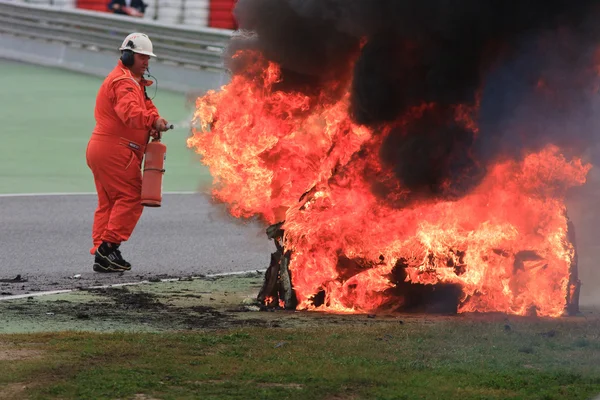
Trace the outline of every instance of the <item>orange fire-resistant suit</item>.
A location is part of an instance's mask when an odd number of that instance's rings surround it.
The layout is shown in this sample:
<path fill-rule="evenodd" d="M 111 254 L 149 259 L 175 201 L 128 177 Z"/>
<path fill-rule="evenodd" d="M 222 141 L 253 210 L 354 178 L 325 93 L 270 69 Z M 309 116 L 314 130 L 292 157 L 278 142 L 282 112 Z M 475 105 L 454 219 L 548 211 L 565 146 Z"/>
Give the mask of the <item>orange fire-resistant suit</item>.
<path fill-rule="evenodd" d="M 98 196 L 98 205 L 95 211 L 92 231 L 93 247 L 89 250 L 92 255 L 103 241 L 118 244 L 129 239 L 142 213 L 141 194 L 142 177 L 141 166 L 150 131 L 159 117 L 159 113 L 152 102 L 146 95 L 145 88 L 153 83 L 144 79 L 139 82 L 132 76 L 130 71 L 119 60 L 117 65 L 104 80 L 97 95 L 95 110 L 96 125 L 89 141 L 86 152 L 87 164 L 92 171 Z"/>

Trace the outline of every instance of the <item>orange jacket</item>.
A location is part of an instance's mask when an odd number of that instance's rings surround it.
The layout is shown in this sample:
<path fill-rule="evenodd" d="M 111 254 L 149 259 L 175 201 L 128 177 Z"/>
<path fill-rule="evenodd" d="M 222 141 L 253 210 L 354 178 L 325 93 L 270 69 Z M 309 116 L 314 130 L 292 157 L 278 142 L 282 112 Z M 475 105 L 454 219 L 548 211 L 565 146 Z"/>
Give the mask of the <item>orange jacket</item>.
<path fill-rule="evenodd" d="M 132 76 L 130 71 L 119 60 L 117 65 L 104 80 L 97 94 L 95 112 L 96 125 L 93 132 L 92 138 L 109 141 L 117 140 L 123 138 L 140 146 L 140 150 L 143 151 L 149 139 L 149 132 L 159 117 L 159 113 L 151 100 L 146 97 L 145 88 L 153 83 L 144 79 L 140 83 Z"/>

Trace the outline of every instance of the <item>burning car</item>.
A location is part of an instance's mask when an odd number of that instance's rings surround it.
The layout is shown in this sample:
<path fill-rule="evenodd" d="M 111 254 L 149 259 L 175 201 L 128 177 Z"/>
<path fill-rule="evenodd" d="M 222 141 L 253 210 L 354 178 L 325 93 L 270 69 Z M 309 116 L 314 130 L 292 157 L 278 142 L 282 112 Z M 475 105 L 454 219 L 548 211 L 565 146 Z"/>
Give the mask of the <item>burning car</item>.
<path fill-rule="evenodd" d="M 545 3 L 541 13 L 537 5 L 515 1 L 493 2 L 464 1 L 457 5 L 442 1 L 416 2 L 358 1 L 350 3 L 331 0 L 312 2 L 239 0 L 236 11 L 242 31 L 231 41 L 226 60 L 232 72 L 231 81 L 218 91 L 211 91 L 197 100 L 195 119 L 198 125 L 187 144 L 198 152 L 214 177 L 213 198 L 228 204 L 230 213 L 239 218 L 259 218 L 268 226 L 267 235 L 276 245 L 258 300 L 268 307 L 339 312 L 413 311 L 426 312 L 497 312 L 555 317 L 578 312 L 579 286 L 574 228 L 568 217 L 565 199 L 570 188 L 584 184 L 591 165 L 580 156 L 590 136 L 576 133 L 589 110 L 585 105 L 598 88 L 597 27 L 592 22 L 598 7 L 591 0 L 574 3 L 554 0 Z"/>

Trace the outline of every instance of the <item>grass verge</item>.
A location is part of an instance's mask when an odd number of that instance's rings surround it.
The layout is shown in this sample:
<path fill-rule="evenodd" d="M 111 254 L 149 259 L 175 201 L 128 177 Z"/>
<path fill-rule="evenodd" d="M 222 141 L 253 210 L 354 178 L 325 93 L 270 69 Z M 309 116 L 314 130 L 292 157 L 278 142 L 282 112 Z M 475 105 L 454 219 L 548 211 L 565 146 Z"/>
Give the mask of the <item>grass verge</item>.
<path fill-rule="evenodd" d="M 73 317 L 88 324 L 89 330 L 8 334 L 0 334 L 0 399 L 370 399 L 589 399 L 600 393 L 600 315 L 589 310 L 581 316 L 557 319 L 506 316 L 498 314 L 472 315 L 332 315 L 302 312 L 263 312 L 243 310 L 249 294 L 261 283 L 257 276 L 176 282 L 73 294 L 74 298 L 61 297 L 10 303 L 20 314 L 31 315 L 35 312 L 43 318 L 67 317 L 68 312 L 87 313 L 85 319 Z M 119 321 L 116 325 L 93 325 L 94 320 Z M 51 316 L 45 314 L 48 309 L 54 310 Z"/>

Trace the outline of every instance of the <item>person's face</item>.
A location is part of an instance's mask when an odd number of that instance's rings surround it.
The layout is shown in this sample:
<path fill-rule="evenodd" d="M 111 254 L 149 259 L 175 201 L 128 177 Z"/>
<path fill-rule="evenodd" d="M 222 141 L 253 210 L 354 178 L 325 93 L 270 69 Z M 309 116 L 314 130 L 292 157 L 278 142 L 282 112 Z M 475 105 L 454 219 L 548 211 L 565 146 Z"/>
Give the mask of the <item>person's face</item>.
<path fill-rule="evenodd" d="M 150 56 L 142 54 L 134 53 L 134 63 L 132 67 L 131 68 L 132 74 L 140 76 L 144 74 L 144 73 L 148 68 Z"/>

